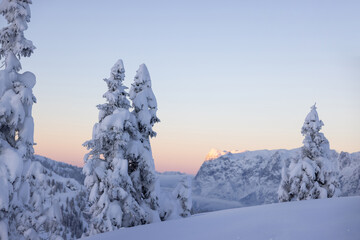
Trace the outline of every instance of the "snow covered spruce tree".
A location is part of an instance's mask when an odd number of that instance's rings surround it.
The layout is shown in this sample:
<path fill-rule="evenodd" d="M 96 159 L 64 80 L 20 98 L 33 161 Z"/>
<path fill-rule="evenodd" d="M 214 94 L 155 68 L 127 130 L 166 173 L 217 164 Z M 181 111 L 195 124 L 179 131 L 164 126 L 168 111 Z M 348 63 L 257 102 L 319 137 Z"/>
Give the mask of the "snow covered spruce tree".
<path fill-rule="evenodd" d="M 127 98 L 126 88 L 123 84 L 125 72 L 122 60 L 118 60 L 111 70 L 110 78 L 104 79 L 108 87 L 108 91 L 103 95 L 107 103 L 96 106 L 99 110 L 99 122 L 94 125 L 92 139 L 83 144 L 91 151 L 84 157 L 85 163 L 83 171 L 86 176 L 84 184 L 89 190 L 89 211 L 92 216 L 89 231 L 90 235 L 114 230 L 123 227 L 127 227 L 147 223 L 148 216 L 141 205 L 141 196 L 137 193 L 129 174 L 131 166 L 127 157 L 129 146 L 140 137 L 135 116 L 129 112 L 130 103 Z"/>
<path fill-rule="evenodd" d="M 329 198 L 338 195 L 339 185 L 337 178 L 338 173 L 333 163 L 330 159 L 330 154 L 329 143 L 323 133 L 319 133 L 324 123 L 319 118 L 316 109 L 315 104 L 305 119 L 301 132 L 305 137 L 303 141 L 303 146 L 301 150 L 301 158 L 291 162 L 287 172 L 283 171 L 282 178 L 279 189 L 279 201 L 285 201 L 300 200 L 324 198 Z"/>
<path fill-rule="evenodd" d="M 20 58 L 30 56 L 35 48 L 31 41 L 25 38 L 24 31 L 28 28 L 27 24 L 30 20 L 30 0 L 3 0 L 0 5 L 0 13 L 4 16 L 7 21 L 8 25 L 0 30 L 0 57 L 3 61 L 4 70 L 0 71 L 0 190 L 0 239 L 19 239 L 23 237 L 30 239 L 38 239 L 37 229 L 39 225 L 36 220 L 40 215 L 42 211 L 40 194 L 38 194 L 37 190 L 27 179 L 27 173 L 32 164 L 31 160 L 33 156 L 33 137 L 34 125 L 32 115 L 32 105 L 36 100 L 32 92 L 36 79 L 34 74 L 30 72 L 18 73 L 21 69 Z"/>
<path fill-rule="evenodd" d="M 155 170 L 154 160 L 152 156 L 152 152 L 150 142 L 150 137 L 155 137 L 156 133 L 153 129 L 154 124 L 160 121 L 156 115 L 157 109 L 157 102 L 151 87 L 151 77 L 145 64 L 141 64 L 134 78 L 134 82 L 131 86 L 130 93 L 130 98 L 132 101 L 133 110 L 132 114 L 135 116 L 140 134 L 140 138 L 132 140 L 131 144 L 127 151 L 127 155 L 130 161 L 129 168 L 129 172 L 137 192 L 139 194 L 138 199 L 142 199 L 142 206 L 147 210 L 149 218 L 148 221 L 151 222 L 160 220 L 158 210 L 159 206 L 158 193 L 159 186 Z"/>

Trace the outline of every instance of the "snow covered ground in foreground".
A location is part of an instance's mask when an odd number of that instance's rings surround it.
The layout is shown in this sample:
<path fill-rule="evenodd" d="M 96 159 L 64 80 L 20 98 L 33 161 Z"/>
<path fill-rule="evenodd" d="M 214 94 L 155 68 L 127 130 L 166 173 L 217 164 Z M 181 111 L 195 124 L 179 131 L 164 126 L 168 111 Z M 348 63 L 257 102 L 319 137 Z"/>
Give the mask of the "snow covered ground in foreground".
<path fill-rule="evenodd" d="M 244 240 L 248 239 L 275 240 L 305 240 L 319 239 L 333 240 L 351 240 L 360 239 L 360 197 L 346 197 L 342 198 L 325 199 L 273 204 L 227 210 L 195 215 L 188 218 L 146 225 L 130 228 L 126 228 L 115 231 L 86 238 L 88 240 L 146 239 L 169 240 L 200 240 L 204 239 L 209 240 Z"/>

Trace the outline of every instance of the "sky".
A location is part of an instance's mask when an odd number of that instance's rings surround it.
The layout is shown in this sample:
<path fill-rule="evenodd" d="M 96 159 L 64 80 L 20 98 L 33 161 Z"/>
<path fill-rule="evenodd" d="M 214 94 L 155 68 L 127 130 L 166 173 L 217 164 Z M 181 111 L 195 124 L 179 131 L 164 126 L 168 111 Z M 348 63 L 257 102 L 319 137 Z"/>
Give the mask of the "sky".
<path fill-rule="evenodd" d="M 194 174 L 198 171 L 208 151 L 212 148 L 223 150 L 289 149 L 301 147 L 303 138 L 300 132 L 304 120 L 312 105 L 316 102 L 319 115 L 325 125 L 322 130 L 329 141 L 332 149 L 351 152 L 360 151 L 360 1 L 232 1 L 228 0 L 216 1 L 157 1 L 143 1 L 35 0 L 31 6 L 32 17 L 25 35 L 37 48 L 31 57 L 22 59 L 23 71 L 31 71 L 38 77 L 34 92 L 38 101 L 32 109 L 35 122 L 35 153 L 60 161 L 82 166 L 84 154 L 88 151 L 81 144 L 91 138 L 93 125 L 98 121 L 97 105 L 105 101 L 101 96 L 108 90 L 103 79 L 109 77 L 111 67 L 120 57 L 124 61 L 126 72 L 125 85 L 130 86 L 140 64 L 146 63 L 152 79 L 152 86 L 158 102 L 158 117 L 162 120 L 154 127 L 159 136 L 151 140 L 156 169 L 160 171 L 179 171 Z M 5 21 L 1 19 L 1 27 L 5 26 Z"/>

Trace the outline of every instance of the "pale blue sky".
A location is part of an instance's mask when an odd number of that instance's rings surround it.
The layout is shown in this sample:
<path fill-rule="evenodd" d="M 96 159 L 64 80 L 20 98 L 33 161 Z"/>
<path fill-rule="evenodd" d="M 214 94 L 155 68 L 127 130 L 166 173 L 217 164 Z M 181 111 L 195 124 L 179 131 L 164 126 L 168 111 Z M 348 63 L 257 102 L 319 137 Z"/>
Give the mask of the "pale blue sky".
<path fill-rule="evenodd" d="M 39 101 L 34 107 L 36 152 L 60 160 L 82 165 L 82 156 L 85 152 L 80 143 L 90 138 L 93 124 L 97 121 L 98 112 L 95 106 L 104 101 L 101 96 L 107 89 L 102 79 L 109 76 L 110 69 L 117 59 L 122 58 L 126 69 L 126 84 L 130 85 L 140 63 L 146 63 L 150 72 L 159 107 L 158 115 L 162 121 L 156 128 L 158 136 L 152 143 L 157 170 L 180 170 L 194 173 L 198 170 L 208 150 L 213 147 L 225 150 L 243 150 L 293 148 L 302 146 L 301 126 L 313 103 L 317 102 L 319 115 L 325 124 L 323 131 L 333 149 L 353 152 L 360 149 L 360 1 L 137 1 L 33 0 L 32 17 L 26 36 L 33 41 L 37 49 L 31 58 L 23 61 L 23 69 L 36 73 L 37 81 L 34 92 Z"/>

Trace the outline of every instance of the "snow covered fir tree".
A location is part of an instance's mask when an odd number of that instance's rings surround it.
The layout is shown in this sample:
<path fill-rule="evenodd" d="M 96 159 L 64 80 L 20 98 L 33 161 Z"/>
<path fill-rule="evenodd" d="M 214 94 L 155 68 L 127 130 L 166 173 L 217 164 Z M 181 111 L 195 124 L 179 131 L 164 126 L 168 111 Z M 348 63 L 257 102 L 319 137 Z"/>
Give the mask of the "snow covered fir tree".
<path fill-rule="evenodd" d="M 157 192 L 158 186 L 155 172 L 154 161 L 152 157 L 149 136 L 156 136 L 152 128 L 153 124 L 159 120 L 156 116 L 156 101 L 151 89 L 151 84 L 149 75 L 145 65 L 141 66 L 135 78 L 135 82 L 131 91 L 131 99 L 133 100 L 134 112 L 129 112 L 130 104 L 124 83 L 125 72 L 122 60 L 118 60 L 112 68 L 109 78 L 104 79 L 109 89 L 103 96 L 108 102 L 97 106 L 99 110 L 99 122 L 94 125 L 92 139 L 83 144 L 91 151 L 85 157 L 85 163 L 83 171 L 86 176 L 84 183 L 89 190 L 89 212 L 92 216 L 88 235 L 110 231 L 123 227 L 128 227 L 160 220 L 158 210 L 159 206 Z"/>
<path fill-rule="evenodd" d="M 145 209 L 148 213 L 150 223 L 159 219 L 158 208 L 159 210 L 159 198 L 158 200 L 159 185 L 155 170 L 154 160 L 152 156 L 150 141 L 149 137 L 155 137 L 156 133 L 153 129 L 154 124 L 160 121 L 156 115 L 157 109 L 157 102 L 151 87 L 151 77 L 145 64 L 141 64 L 134 78 L 134 82 L 131 86 L 130 93 L 130 98 L 132 102 L 133 111 L 132 112 L 135 116 L 137 124 L 137 127 L 140 133 L 139 138 L 133 140 L 127 152 L 127 155 L 129 159 L 129 172 L 135 188 L 139 195 L 138 198 L 145 203 L 141 205 L 149 209 Z"/>
<path fill-rule="evenodd" d="M 329 198 L 339 195 L 338 171 L 334 163 L 330 158 L 330 150 L 328 141 L 320 131 L 324 123 L 319 119 L 315 104 L 313 105 L 310 112 L 306 117 L 301 132 L 305 137 L 303 141 L 303 145 L 300 158 L 292 161 L 287 169 L 284 165 L 282 172 L 282 178 L 278 192 L 279 202 L 298 200 Z"/>
<path fill-rule="evenodd" d="M 33 185 L 33 179 L 28 179 L 28 171 L 32 169 L 33 145 L 33 137 L 34 125 L 32 115 L 32 105 L 36 100 L 32 92 L 32 89 L 36 82 L 34 73 L 29 72 L 19 73 L 22 67 L 20 63 L 20 58 L 30 56 L 35 48 L 31 41 L 26 39 L 23 32 L 28 28 L 27 24 L 30 20 L 30 13 L 29 4 L 31 4 L 30 0 L 15 1 L 13 0 L 3 0 L 0 5 L 0 11 L 7 21 L 8 25 L 0 30 L 0 56 L 3 61 L 5 69 L 0 72 L 0 185 L 1 192 L 0 197 L 0 239 L 18 239 L 22 236 L 36 237 L 38 225 L 37 219 L 42 213 L 41 197 L 37 190 Z"/>
<path fill-rule="evenodd" d="M 81 198 L 84 194 L 80 187 L 69 190 L 73 185 L 42 166 L 34 155 L 34 123 L 32 115 L 32 105 L 37 101 L 32 91 L 36 81 L 35 75 L 30 72 L 19 73 L 22 68 L 20 61 L 20 57 L 31 57 L 35 47 L 31 41 L 25 38 L 24 32 L 28 27 L 31 15 L 29 6 L 31 0 L 3 0 L 0 5 L 0 13 L 5 17 L 8 25 L 0 30 L 0 57 L 5 69 L 0 71 L 0 196 L 0 240 L 15 239 L 59 239 L 63 238 L 68 239 L 80 237 L 86 224 L 81 212 Z M 69 207 L 64 203 L 59 204 L 60 191 L 62 194 L 72 192 L 71 200 L 78 199 L 74 204 L 71 213 L 65 214 Z M 76 215 L 78 219 L 73 219 L 72 226 L 66 226 L 68 217 L 72 218 Z M 67 188 L 60 180 L 67 184 Z"/>

